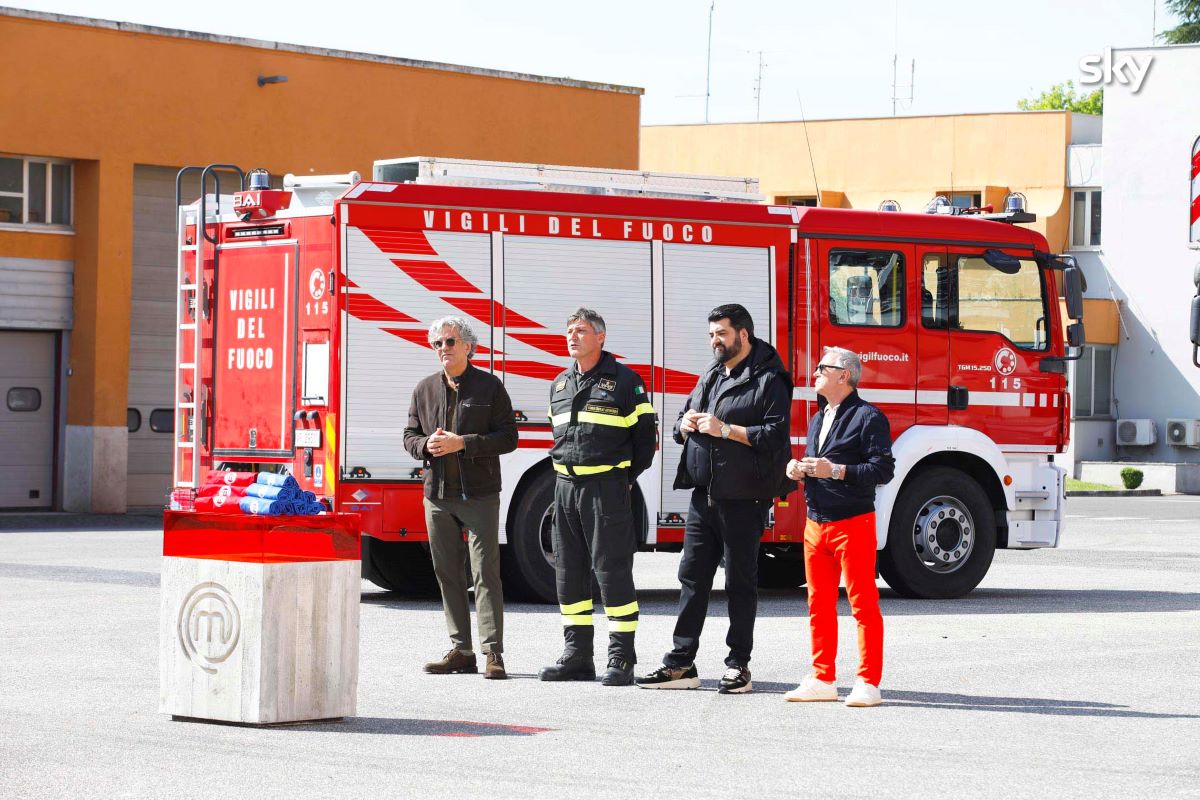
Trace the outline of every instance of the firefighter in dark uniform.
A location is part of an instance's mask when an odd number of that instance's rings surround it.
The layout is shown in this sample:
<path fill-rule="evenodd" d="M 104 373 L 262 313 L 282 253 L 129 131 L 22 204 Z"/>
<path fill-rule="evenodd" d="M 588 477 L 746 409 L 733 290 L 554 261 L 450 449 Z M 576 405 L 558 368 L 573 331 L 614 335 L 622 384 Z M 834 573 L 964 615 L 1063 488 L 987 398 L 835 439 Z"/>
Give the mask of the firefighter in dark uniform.
<path fill-rule="evenodd" d="M 609 630 L 608 666 L 602 681 L 606 685 L 632 685 L 636 656 L 634 646 L 638 607 L 632 573 L 637 537 L 631 510 L 632 487 L 638 475 L 651 465 L 657 445 L 657 416 L 639 376 L 604 350 L 605 321 L 594 311 L 581 307 L 568 318 L 567 347 L 576 362 L 552 383 L 550 409 L 555 444 L 550 452 L 557 477 L 554 504 L 553 547 L 556 559 L 556 581 L 565 638 L 564 652 L 555 664 L 543 668 L 538 676 L 545 681 L 594 680 L 592 572 L 599 584 Z"/>

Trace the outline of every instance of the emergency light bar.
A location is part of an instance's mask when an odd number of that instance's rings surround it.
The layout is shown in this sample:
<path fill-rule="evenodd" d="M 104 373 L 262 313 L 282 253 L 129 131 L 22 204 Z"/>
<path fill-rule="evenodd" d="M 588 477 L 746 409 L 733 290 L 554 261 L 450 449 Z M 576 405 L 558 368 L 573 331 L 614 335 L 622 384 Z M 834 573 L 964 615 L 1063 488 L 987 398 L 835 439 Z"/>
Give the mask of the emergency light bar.
<path fill-rule="evenodd" d="M 315 175 L 300 176 L 290 173 L 284 176 L 283 183 L 284 189 L 301 188 L 325 188 L 334 186 L 353 185 L 361 182 L 361 175 L 356 171 L 343 174 Z"/>
<path fill-rule="evenodd" d="M 759 192 L 756 178 L 723 176 L 702 176 L 634 170 L 445 158 L 425 156 L 374 161 L 373 179 L 382 182 L 467 186 L 482 188 L 528 189 L 569 193 L 732 201 L 758 203 L 765 199 Z"/>

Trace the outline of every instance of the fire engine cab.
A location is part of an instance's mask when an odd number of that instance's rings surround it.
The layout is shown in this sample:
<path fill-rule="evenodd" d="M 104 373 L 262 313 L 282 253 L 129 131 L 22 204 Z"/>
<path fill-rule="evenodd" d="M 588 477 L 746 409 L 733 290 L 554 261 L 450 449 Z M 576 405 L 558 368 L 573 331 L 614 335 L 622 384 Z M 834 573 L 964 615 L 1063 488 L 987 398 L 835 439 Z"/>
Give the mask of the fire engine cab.
<path fill-rule="evenodd" d="M 771 342 L 789 363 L 794 380 L 791 445 L 803 456 L 807 424 L 817 407 L 811 375 L 826 345 L 848 348 L 862 354 L 861 396 L 887 413 L 894 438 L 895 478 L 877 492 L 879 571 L 904 596 L 955 597 L 973 590 L 988 570 L 996 548 L 1026 549 L 1057 546 L 1064 522 L 1064 472 L 1053 459 L 1066 448 L 1070 420 L 1065 365 L 1083 341 L 1080 271 L 1050 252 L 1042 235 L 1014 224 L 1033 220 L 1016 197 L 1002 214 L 910 213 L 763 205 L 754 180 L 425 158 L 377 161 L 373 176 L 288 176 L 273 190 L 268 176 L 218 164 L 203 169 L 204 195 L 179 209 L 177 412 L 174 472 L 175 493 L 195 491 L 210 470 L 237 467 L 287 471 L 334 510 L 356 512 L 363 520 L 363 576 L 387 590 L 432 583 L 422 505 L 422 468 L 401 446 L 412 389 L 437 366 L 426 339 L 430 321 L 450 314 L 468 317 L 481 341 L 472 363 L 503 378 L 520 425 L 519 449 L 504 458 L 501 521 L 505 586 L 513 595 L 553 602 L 555 596 L 549 519 L 555 477 L 547 455 L 553 437 L 546 412 L 552 379 L 567 366 L 565 319 L 582 304 L 607 318 L 607 349 L 641 376 L 661 419 L 659 453 L 634 490 L 642 550 L 680 550 L 688 496 L 671 488 L 680 450 L 670 431 L 689 391 L 711 359 L 706 314 L 720 303 L 739 302 L 752 313 L 758 336 Z M 777 500 L 761 544 L 760 582 L 777 588 L 803 584 L 804 497 L 801 490 Z M 221 175 L 239 189 L 231 198 L 220 190 Z"/>

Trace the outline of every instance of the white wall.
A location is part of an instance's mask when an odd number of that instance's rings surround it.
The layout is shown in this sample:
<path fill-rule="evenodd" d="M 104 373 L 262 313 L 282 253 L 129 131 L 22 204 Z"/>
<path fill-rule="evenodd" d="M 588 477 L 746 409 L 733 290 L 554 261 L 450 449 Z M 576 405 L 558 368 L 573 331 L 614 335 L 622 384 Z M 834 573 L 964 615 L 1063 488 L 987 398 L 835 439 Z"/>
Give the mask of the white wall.
<path fill-rule="evenodd" d="M 1200 258 L 1200 251 L 1188 247 L 1191 148 L 1200 132 L 1200 46 L 1113 50 L 1114 60 L 1126 54 L 1154 60 L 1138 94 L 1115 82 L 1105 89 L 1102 256 L 1110 272 L 1116 296 L 1123 300 L 1122 327 L 1114 380 L 1118 416 L 1122 418 L 1152 418 L 1158 427 L 1159 443 L 1155 447 L 1117 448 L 1116 459 L 1127 460 L 1200 463 L 1200 449 L 1172 447 L 1164 444 L 1166 418 L 1200 418 L 1200 370 L 1194 366 L 1188 333 L 1193 267 Z"/>

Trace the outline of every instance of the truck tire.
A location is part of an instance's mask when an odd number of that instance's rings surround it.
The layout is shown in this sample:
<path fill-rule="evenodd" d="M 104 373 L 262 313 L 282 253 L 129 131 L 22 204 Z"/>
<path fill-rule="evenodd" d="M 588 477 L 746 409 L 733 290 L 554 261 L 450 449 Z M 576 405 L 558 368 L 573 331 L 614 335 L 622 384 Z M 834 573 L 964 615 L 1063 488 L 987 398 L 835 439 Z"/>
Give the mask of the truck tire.
<path fill-rule="evenodd" d="M 428 549 L 419 542 L 398 542 L 386 541 L 367 536 L 362 536 L 362 577 L 387 591 L 397 592 L 412 596 L 441 596 Z"/>
<path fill-rule="evenodd" d="M 760 548 L 758 562 L 758 587 L 764 589 L 794 589 L 806 584 L 806 577 L 802 546 L 792 550 L 786 550 L 765 546 Z"/>
<path fill-rule="evenodd" d="M 502 548 L 502 575 L 506 593 L 510 598 L 543 603 L 557 603 L 557 595 L 552 546 L 552 522 L 555 480 L 555 474 L 547 468 L 527 485 L 516 502 L 512 516 L 512 523 L 507 530 L 507 545 Z"/>
<path fill-rule="evenodd" d="M 907 480 L 894 506 L 888 532 L 887 542 L 878 559 L 879 572 L 889 586 L 902 596 L 914 598 L 956 598 L 967 594 L 977 586 L 988 571 L 995 552 L 996 534 L 994 510 L 985 492 L 972 477 L 954 468 L 934 467 L 920 471 Z"/>

